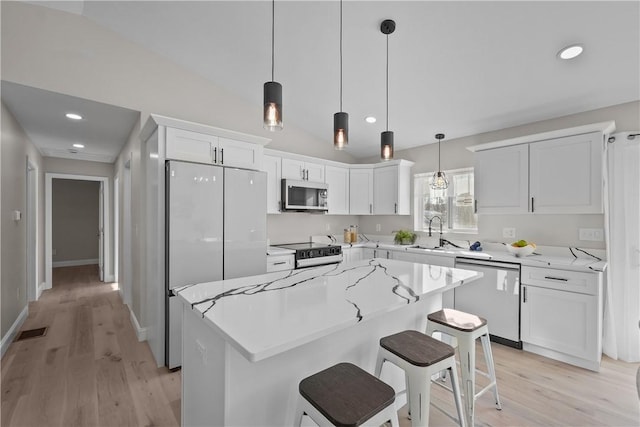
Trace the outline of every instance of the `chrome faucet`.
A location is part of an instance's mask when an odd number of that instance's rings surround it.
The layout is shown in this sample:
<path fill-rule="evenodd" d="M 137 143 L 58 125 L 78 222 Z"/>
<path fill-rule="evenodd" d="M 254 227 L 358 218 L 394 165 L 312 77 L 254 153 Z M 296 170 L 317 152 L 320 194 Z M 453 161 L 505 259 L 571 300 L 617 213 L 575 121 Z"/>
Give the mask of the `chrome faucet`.
<path fill-rule="evenodd" d="M 435 215 L 429 219 L 428 230 L 428 236 L 432 238 L 432 224 L 433 220 L 437 218 L 439 221 L 440 226 L 439 233 L 439 245 L 437 246 L 442 247 L 444 244 L 444 240 L 442 237 L 443 233 L 442 226 L 442 219 L 439 215 Z"/>

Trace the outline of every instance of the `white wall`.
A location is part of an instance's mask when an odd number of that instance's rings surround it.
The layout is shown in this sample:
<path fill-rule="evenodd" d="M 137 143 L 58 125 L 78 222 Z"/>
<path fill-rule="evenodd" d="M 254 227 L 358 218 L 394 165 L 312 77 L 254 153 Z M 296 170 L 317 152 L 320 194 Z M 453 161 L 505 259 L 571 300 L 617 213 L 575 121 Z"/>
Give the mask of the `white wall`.
<path fill-rule="evenodd" d="M 453 234 L 449 236 L 467 240 L 484 240 L 505 242 L 514 240 L 502 238 L 502 227 L 514 227 L 518 238 L 534 241 L 538 244 L 550 246 L 577 246 L 587 248 L 604 248 L 604 242 L 579 241 L 578 236 L 578 228 L 604 228 L 604 215 L 528 215 L 478 215 L 478 235 Z M 442 169 L 449 170 L 473 166 L 473 154 L 465 147 L 521 136 L 611 120 L 616 120 L 617 131 L 636 131 L 640 129 L 640 101 L 595 110 L 495 131 L 442 142 Z M 362 232 L 374 234 L 388 234 L 401 228 L 413 229 L 413 216 L 360 216 L 360 227 Z M 436 171 L 437 167 L 437 143 L 395 152 L 395 159 L 407 159 L 415 162 L 411 174 Z M 378 158 L 361 159 L 362 163 L 377 162 Z M 375 232 L 377 223 L 381 225 L 381 232 Z M 445 134 L 448 130 L 442 129 Z"/>
<path fill-rule="evenodd" d="M 1 323 L 0 327 L 2 338 L 6 334 L 21 312 L 27 304 L 26 271 L 27 262 L 26 257 L 26 162 L 28 157 L 38 170 L 37 184 L 39 189 L 44 188 L 42 158 L 8 109 L 2 103 L 1 108 L 1 165 L 0 169 L 1 181 L 1 242 L 0 263 L 2 267 L 0 272 L 1 280 Z M 39 196 L 37 218 L 38 225 L 37 248 L 40 261 L 44 259 L 44 216 L 43 211 L 44 199 Z M 44 265 L 40 263 L 36 279 L 40 284 L 44 279 Z M 14 221 L 11 214 L 16 210 L 22 211 L 23 216 L 20 221 Z"/>
<path fill-rule="evenodd" d="M 97 233 L 99 228 L 99 195 L 100 183 L 96 181 L 90 181 L 59 179 L 52 179 L 52 236 L 53 262 L 98 260 L 99 254 L 99 241 Z"/>

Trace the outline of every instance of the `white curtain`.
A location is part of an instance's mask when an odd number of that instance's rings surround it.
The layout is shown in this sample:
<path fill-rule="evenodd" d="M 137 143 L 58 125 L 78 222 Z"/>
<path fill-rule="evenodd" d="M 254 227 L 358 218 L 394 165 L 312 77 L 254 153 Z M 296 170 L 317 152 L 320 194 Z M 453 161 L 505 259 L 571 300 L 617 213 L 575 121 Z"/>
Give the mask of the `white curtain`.
<path fill-rule="evenodd" d="M 603 352 L 612 358 L 632 362 L 640 362 L 640 172 L 640 136 L 640 132 L 623 132 L 613 135 L 614 141 L 608 144 L 604 163 L 605 189 L 605 231 L 607 251 L 608 267 L 606 274 L 607 282 L 605 293 L 603 340 Z"/>

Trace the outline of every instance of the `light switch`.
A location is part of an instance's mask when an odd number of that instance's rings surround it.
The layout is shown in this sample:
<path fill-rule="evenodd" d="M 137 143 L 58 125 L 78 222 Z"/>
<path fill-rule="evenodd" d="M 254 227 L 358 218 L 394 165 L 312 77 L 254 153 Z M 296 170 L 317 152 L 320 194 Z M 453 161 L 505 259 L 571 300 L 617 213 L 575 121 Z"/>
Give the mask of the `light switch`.
<path fill-rule="evenodd" d="M 510 228 L 503 228 L 503 238 L 515 238 L 516 234 L 516 229 L 514 228 L 508 227 Z"/>
<path fill-rule="evenodd" d="M 16 221 L 20 221 L 21 219 L 21 211 L 17 210 L 13 211 L 13 220 Z"/>

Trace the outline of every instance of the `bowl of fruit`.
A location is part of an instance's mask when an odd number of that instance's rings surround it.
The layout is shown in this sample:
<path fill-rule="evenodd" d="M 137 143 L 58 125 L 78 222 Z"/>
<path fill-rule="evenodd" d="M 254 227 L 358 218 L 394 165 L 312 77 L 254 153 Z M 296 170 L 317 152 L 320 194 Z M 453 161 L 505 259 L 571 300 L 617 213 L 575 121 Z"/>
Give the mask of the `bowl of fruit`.
<path fill-rule="evenodd" d="M 515 256 L 518 257 L 524 257 L 532 254 L 536 248 L 535 244 L 524 240 L 520 240 L 510 244 L 506 244 L 507 250 Z"/>

